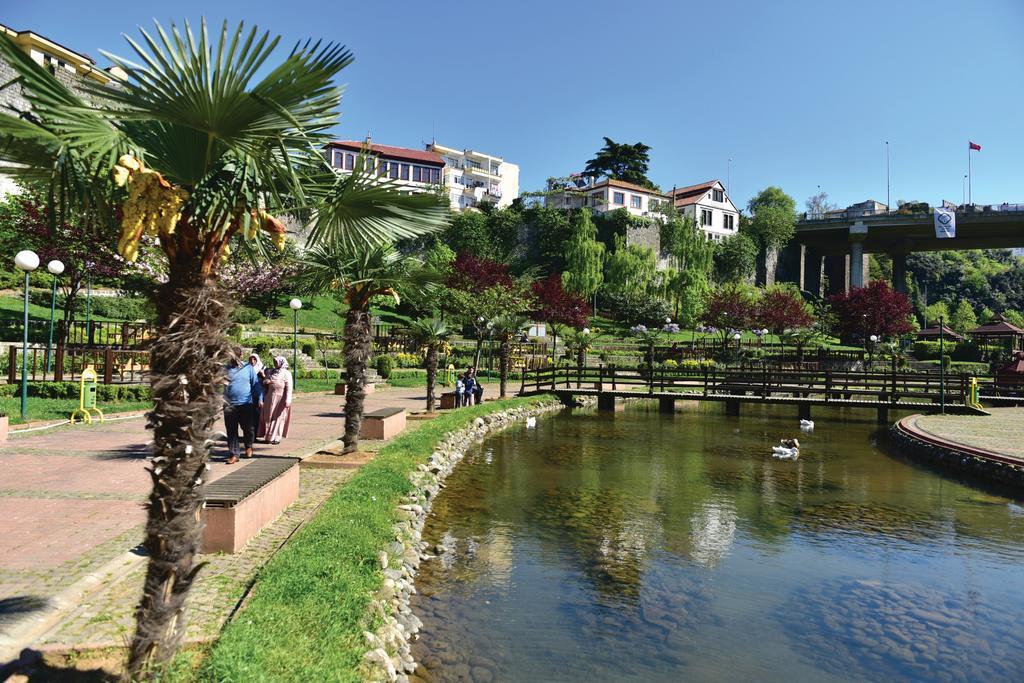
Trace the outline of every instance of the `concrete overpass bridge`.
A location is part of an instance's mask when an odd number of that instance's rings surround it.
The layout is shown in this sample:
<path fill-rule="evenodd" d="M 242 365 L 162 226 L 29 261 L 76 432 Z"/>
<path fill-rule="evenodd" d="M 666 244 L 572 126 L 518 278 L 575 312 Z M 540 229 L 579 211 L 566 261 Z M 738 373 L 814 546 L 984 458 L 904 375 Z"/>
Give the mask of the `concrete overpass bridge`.
<path fill-rule="evenodd" d="M 805 218 L 797 224 L 794 241 L 780 254 L 779 280 L 798 282 L 802 289 L 824 295 L 838 293 L 853 287 L 864 286 L 867 275 L 867 254 L 884 253 L 892 256 L 894 286 L 901 291 L 905 291 L 906 255 L 913 252 L 1024 247 L 1024 204 L 1004 204 L 993 206 L 970 205 L 958 207 L 956 213 L 956 238 L 939 239 L 935 236 L 933 211 L 913 213 L 901 213 L 897 211 L 847 211 Z"/>

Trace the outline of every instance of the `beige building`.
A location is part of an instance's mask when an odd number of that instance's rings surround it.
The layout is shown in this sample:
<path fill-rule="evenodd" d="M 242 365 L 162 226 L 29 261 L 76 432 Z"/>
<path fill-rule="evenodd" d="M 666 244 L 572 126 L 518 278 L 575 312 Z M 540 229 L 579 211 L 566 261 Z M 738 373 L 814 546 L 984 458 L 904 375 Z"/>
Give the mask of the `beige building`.
<path fill-rule="evenodd" d="M 549 193 L 545 198 L 545 206 L 558 209 L 576 209 L 589 206 L 594 213 L 605 213 L 621 209 L 636 217 L 661 218 L 660 207 L 669 200 L 669 196 L 652 189 L 623 181 L 607 178 L 592 178 L 584 176 L 577 176 L 573 187 L 564 188 L 559 191 Z"/>

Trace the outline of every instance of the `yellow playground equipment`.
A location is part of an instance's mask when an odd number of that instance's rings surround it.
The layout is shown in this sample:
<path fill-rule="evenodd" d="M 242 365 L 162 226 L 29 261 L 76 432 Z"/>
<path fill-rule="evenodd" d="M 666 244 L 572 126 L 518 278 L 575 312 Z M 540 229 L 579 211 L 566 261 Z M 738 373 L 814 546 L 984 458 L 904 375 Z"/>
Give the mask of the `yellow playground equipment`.
<path fill-rule="evenodd" d="M 89 365 L 83 370 L 80 381 L 80 407 L 72 412 L 70 418 L 70 423 L 74 424 L 79 413 L 87 424 L 92 424 L 94 416 L 98 417 L 100 422 L 104 421 L 103 413 L 97 406 L 97 399 L 98 377 L 93 365 Z"/>

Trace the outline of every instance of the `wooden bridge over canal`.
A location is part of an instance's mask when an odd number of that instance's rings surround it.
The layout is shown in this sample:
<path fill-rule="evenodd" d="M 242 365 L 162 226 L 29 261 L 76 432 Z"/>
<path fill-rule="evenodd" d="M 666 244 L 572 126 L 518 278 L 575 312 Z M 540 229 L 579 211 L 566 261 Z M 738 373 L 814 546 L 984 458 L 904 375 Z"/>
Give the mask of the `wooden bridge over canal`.
<path fill-rule="evenodd" d="M 959 414 L 986 414 L 984 410 L 968 405 L 971 378 L 964 374 L 948 375 L 944 378 L 937 373 L 912 373 L 869 371 L 806 370 L 764 367 L 759 369 L 737 368 L 677 369 L 656 368 L 653 373 L 638 367 L 549 367 L 527 370 L 523 373 L 520 395 L 552 393 L 567 401 L 576 396 L 597 396 L 599 410 L 614 410 L 618 398 L 658 399 L 662 412 L 673 412 L 676 400 L 725 402 L 727 414 L 739 415 L 742 403 L 797 406 L 799 418 L 810 419 L 813 407 L 847 407 L 876 409 L 879 423 L 888 423 L 890 409 L 932 413 L 945 403 L 945 412 Z M 1024 399 L 982 395 L 982 400 L 1003 401 L 1024 401 Z"/>

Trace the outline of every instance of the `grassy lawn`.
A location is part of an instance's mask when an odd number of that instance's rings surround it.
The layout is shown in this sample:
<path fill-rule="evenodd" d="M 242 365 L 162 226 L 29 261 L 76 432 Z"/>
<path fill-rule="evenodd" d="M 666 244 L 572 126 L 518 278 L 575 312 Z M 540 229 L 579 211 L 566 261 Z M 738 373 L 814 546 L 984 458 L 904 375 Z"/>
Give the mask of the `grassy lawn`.
<path fill-rule="evenodd" d="M 226 627 L 202 669 L 201 680 L 214 681 L 272 680 L 277 681 L 361 681 L 360 668 L 367 645 L 361 632 L 376 629 L 377 623 L 367 623 L 369 603 L 384 579 L 376 554 L 392 539 L 396 507 L 412 487 L 407 475 L 420 463 L 426 462 L 436 443 L 447 433 L 465 426 L 478 416 L 515 406 L 531 405 L 545 398 L 535 397 L 493 402 L 442 415 L 384 446 L 376 457 L 333 494 L 320 511 L 262 570 L 246 608 Z"/>
<path fill-rule="evenodd" d="M 72 411 L 79 407 L 79 399 L 62 399 L 40 398 L 30 396 L 27 401 L 28 421 L 53 420 L 67 419 Z M 120 401 L 111 403 L 99 402 L 99 408 L 106 414 L 142 410 L 146 410 L 152 407 L 152 401 Z M 0 411 L 8 414 L 10 425 L 24 423 L 20 416 L 20 397 L 0 397 Z"/>
<path fill-rule="evenodd" d="M 0 296 L 0 320 L 22 320 L 23 314 L 23 297 Z M 48 322 L 50 318 L 50 307 L 29 303 L 29 316 L 31 320 Z M 85 296 L 83 292 L 76 309 L 76 320 L 85 321 Z M 91 315 L 93 320 L 111 320 L 95 314 Z M 59 306 L 55 314 L 58 319 L 62 318 L 62 311 Z"/>

